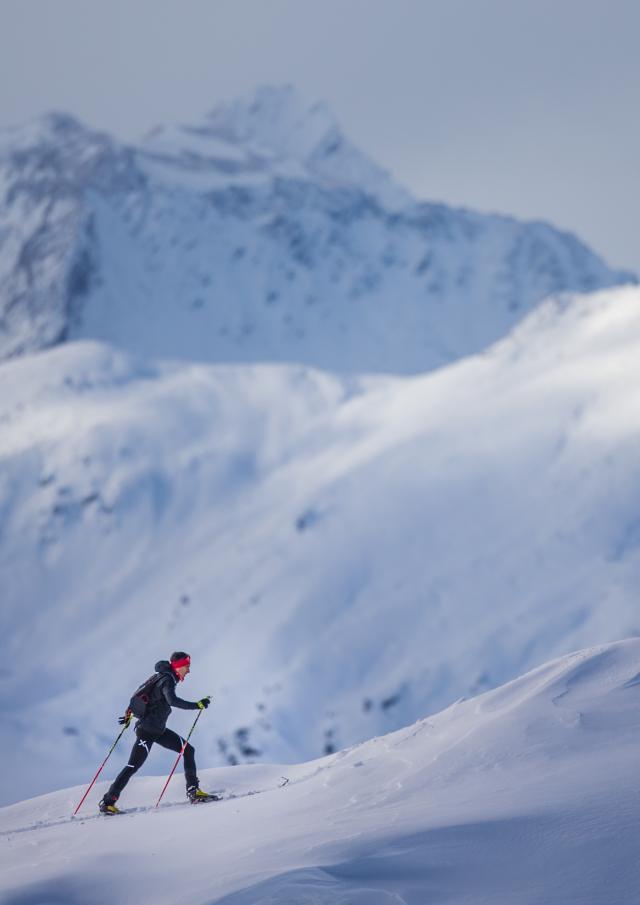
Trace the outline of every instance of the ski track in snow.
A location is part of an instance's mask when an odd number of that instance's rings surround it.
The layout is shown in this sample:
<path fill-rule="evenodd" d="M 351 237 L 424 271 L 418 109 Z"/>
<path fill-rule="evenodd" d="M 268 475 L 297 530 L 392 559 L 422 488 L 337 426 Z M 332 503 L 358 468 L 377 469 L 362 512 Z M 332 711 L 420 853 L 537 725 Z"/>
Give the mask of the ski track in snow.
<path fill-rule="evenodd" d="M 120 817 L 129 816 L 129 817 L 144 813 L 158 813 L 169 808 L 192 806 L 190 807 L 198 807 L 187 801 L 182 802 L 169 802 L 160 804 L 157 808 L 153 805 L 122 809 L 118 815 L 105 816 L 101 814 L 79 815 L 48 821 L 39 821 L 35 823 L 9 830 L 0 831 L 0 837 L 21 833 L 67 825 L 72 823 L 82 824 L 89 820 L 107 820 L 112 818 L 116 820 Z M 216 789 L 210 790 L 212 794 L 222 795 L 224 797 L 219 801 L 207 804 L 219 805 L 225 802 L 248 797 L 283 788 L 291 782 L 287 779 L 287 782 L 273 787 L 262 789 L 252 789 L 245 792 L 235 792 L 225 795 L 225 789 Z M 291 784 L 296 784 L 309 777 L 304 777 L 295 781 Z"/>

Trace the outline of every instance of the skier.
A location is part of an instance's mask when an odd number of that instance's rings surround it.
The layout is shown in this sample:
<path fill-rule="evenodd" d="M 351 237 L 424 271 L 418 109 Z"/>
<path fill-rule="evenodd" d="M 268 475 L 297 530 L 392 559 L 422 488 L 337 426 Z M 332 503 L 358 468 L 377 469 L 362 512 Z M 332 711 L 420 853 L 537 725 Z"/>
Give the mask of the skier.
<path fill-rule="evenodd" d="M 132 699 L 132 705 L 138 695 L 144 702 L 142 708 L 143 714 L 138 720 L 135 726 L 136 739 L 127 764 L 121 771 L 99 804 L 99 810 L 104 814 L 116 814 L 121 813 L 115 804 L 129 780 L 145 761 L 154 742 L 179 754 L 185 741 L 175 732 L 165 727 L 172 707 L 191 710 L 206 709 L 211 701 L 208 696 L 196 702 L 185 701 L 176 695 L 175 688 L 190 671 L 190 656 L 181 650 L 172 654 L 169 661 L 159 661 L 155 666 L 155 674 L 140 687 Z M 200 790 L 196 771 L 194 747 L 187 742 L 183 756 L 188 799 L 193 803 L 217 800 L 216 796 L 210 795 Z M 128 708 L 124 716 L 118 719 L 122 725 L 128 725 L 135 714 Z"/>

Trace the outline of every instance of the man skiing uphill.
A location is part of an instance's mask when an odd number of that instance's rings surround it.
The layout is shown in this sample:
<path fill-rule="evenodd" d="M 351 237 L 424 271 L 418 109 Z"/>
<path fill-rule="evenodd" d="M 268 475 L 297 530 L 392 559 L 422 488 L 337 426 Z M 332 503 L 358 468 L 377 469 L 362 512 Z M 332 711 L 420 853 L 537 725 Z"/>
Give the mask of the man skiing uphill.
<path fill-rule="evenodd" d="M 155 673 L 133 695 L 129 708 L 119 722 L 127 726 L 134 716 L 139 717 L 135 727 L 136 739 L 127 764 L 121 771 L 99 804 L 100 811 L 105 814 L 116 814 L 120 812 L 115 804 L 129 780 L 145 761 L 154 742 L 179 754 L 186 742 L 175 732 L 166 728 L 166 723 L 173 707 L 190 710 L 207 709 L 211 700 L 208 696 L 196 702 L 185 701 L 176 695 L 175 688 L 190 671 L 190 656 L 179 650 L 171 655 L 170 661 L 159 661 L 155 666 Z M 192 803 L 197 803 L 216 800 L 216 796 L 211 796 L 199 789 L 199 782 L 196 772 L 194 747 L 188 742 L 184 748 L 184 769 L 187 788 L 187 796 Z"/>

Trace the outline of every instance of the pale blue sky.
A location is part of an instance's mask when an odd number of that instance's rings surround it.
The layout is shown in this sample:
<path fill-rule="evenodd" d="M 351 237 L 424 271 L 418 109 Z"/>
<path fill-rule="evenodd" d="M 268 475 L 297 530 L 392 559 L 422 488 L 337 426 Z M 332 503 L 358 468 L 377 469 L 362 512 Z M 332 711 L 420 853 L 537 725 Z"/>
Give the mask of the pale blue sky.
<path fill-rule="evenodd" d="M 550 221 L 578 233 L 613 265 L 640 270 L 637 212 L 640 208 L 640 3 L 627 0 L 216 0 L 0 0 L 0 126 L 15 124 L 50 109 L 70 111 L 88 123 L 132 140 L 157 123 L 194 120 L 217 103 L 254 90 L 259 84 L 293 83 L 308 101 L 326 100 L 351 138 L 421 198 Z"/>

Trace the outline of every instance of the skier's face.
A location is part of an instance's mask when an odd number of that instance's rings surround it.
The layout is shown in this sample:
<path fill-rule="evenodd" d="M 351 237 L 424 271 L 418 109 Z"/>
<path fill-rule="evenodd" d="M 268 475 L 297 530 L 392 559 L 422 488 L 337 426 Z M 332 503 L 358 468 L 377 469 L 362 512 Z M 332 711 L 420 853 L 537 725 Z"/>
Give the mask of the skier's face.
<path fill-rule="evenodd" d="M 189 664 L 179 667 L 178 667 L 176 671 L 182 681 L 185 677 L 190 671 L 190 665 Z"/>

